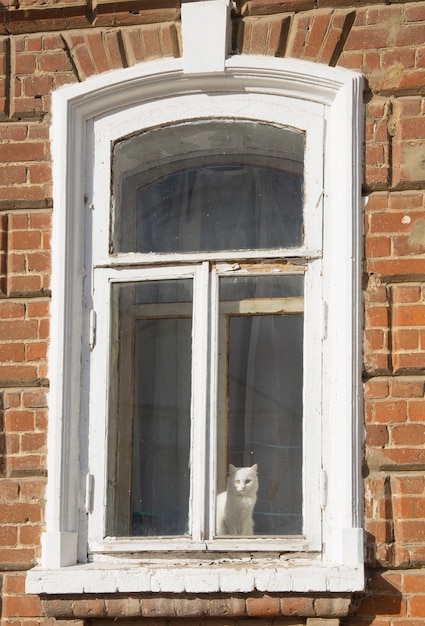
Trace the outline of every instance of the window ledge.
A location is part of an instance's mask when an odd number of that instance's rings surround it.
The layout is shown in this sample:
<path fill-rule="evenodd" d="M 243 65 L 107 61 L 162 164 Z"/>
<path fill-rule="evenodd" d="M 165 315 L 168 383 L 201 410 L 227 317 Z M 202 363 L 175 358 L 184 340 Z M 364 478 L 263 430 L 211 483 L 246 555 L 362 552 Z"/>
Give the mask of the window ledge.
<path fill-rule="evenodd" d="M 110 559 L 104 562 L 89 563 L 55 569 L 44 569 L 37 567 L 28 572 L 25 591 L 34 594 L 133 593 L 163 592 L 168 593 L 239 593 L 262 592 L 336 592 L 340 593 L 362 591 L 364 583 L 363 565 L 355 565 L 351 566 L 319 563 L 306 559 L 295 558 L 284 560 L 273 558 L 213 560 L 177 559 L 166 560 L 153 561 L 138 559 L 115 562 Z"/>

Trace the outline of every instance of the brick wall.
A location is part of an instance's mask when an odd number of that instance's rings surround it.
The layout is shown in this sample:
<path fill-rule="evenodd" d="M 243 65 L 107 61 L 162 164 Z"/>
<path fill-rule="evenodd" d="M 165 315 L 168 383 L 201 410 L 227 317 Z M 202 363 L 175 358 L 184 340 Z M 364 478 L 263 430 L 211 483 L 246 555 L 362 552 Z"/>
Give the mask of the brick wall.
<path fill-rule="evenodd" d="M 298 58 L 361 71 L 366 79 L 366 114 L 364 191 L 368 198 L 365 213 L 364 299 L 365 310 L 364 365 L 366 443 L 364 467 L 367 586 L 366 593 L 354 598 L 255 594 L 248 597 L 169 598 L 165 597 L 81 598 L 46 600 L 24 594 L 25 571 L 34 565 L 40 554 L 40 534 L 43 529 L 48 385 L 46 354 L 49 332 L 50 223 L 52 206 L 49 137 L 51 91 L 64 84 L 82 81 L 91 75 L 146 60 L 180 55 L 179 0 L 76 1 L 0 1 L 0 203 L 0 573 L 3 623 L 17 626 L 52 625 L 57 618 L 80 626 L 85 619 L 153 618 L 159 626 L 179 619 L 189 626 L 210 620 L 221 626 L 250 618 L 253 625 L 324 626 L 419 626 L 425 623 L 425 217 L 424 205 L 425 155 L 425 2 L 385 4 L 375 0 L 287 0 L 238 0 L 233 19 L 233 47 L 235 52 Z"/>

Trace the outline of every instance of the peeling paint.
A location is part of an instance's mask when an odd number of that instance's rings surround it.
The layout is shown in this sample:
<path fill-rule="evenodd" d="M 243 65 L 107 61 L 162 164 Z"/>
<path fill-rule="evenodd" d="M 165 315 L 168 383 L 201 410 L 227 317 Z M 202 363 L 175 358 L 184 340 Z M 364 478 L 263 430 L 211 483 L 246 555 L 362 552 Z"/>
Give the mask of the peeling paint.
<path fill-rule="evenodd" d="M 412 228 L 411 232 L 409 236 L 409 243 L 413 246 L 418 245 L 425 249 L 425 219 L 422 218 L 417 220 L 414 224 Z"/>
<path fill-rule="evenodd" d="M 402 154 L 402 165 L 404 170 L 409 173 L 409 180 L 424 180 L 425 176 L 425 156 L 424 149 L 425 147 L 423 143 L 417 143 L 419 144 L 408 145 L 404 147 Z"/>

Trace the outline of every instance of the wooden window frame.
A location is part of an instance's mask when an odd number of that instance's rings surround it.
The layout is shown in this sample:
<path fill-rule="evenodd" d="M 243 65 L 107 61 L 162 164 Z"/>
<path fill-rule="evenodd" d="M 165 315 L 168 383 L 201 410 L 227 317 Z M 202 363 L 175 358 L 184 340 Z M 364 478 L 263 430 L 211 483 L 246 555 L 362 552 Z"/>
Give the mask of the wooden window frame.
<path fill-rule="evenodd" d="M 43 555 L 40 566 L 29 573 L 26 587 L 30 593 L 68 593 L 132 591 L 195 592 L 228 591 L 354 591 L 363 588 L 363 543 L 360 470 L 362 441 L 360 352 L 361 338 L 360 278 L 361 258 L 361 213 L 362 77 L 352 72 L 289 59 L 235 56 L 225 59 L 222 69 L 203 74 L 191 71 L 181 58 L 144 64 L 63 88 L 54 94 L 52 138 L 54 189 L 54 210 L 51 347 L 49 357 L 51 388 L 49 409 L 48 472 L 46 527 L 42 540 Z M 322 300 L 317 331 L 323 339 L 321 357 L 326 369 L 321 416 L 321 451 L 323 463 L 320 481 L 323 501 L 320 550 L 295 554 L 277 546 L 274 554 L 260 554 L 248 562 L 230 558 L 211 563 L 208 555 L 208 572 L 198 575 L 205 559 L 190 546 L 186 557 L 172 553 L 166 567 L 156 561 L 154 552 L 134 560 L 122 545 L 120 551 L 104 552 L 97 563 L 88 563 L 88 517 L 92 514 L 97 485 L 93 485 L 88 444 L 93 435 L 88 400 L 90 396 L 90 349 L 95 325 L 91 292 L 93 271 L 128 271 L 123 265 L 147 266 L 153 259 L 142 259 L 133 254 L 110 260 L 108 253 L 109 219 L 103 211 L 109 210 L 109 188 L 100 174 L 109 170 L 106 151 L 98 148 L 102 140 L 100 129 L 109 128 L 109 136 L 122 137 L 147 123 L 141 111 L 149 113 L 147 125 L 162 124 L 163 120 L 194 119 L 202 109 L 212 116 L 237 116 L 289 124 L 301 106 L 317 110 L 326 122 L 323 132 L 317 132 L 316 146 L 325 157 L 322 179 L 314 183 L 319 190 L 311 204 L 311 234 L 321 244 L 288 253 L 288 258 L 321 258 L 323 281 Z M 241 256 L 236 262 L 261 258 L 261 252 Z M 201 259 L 190 254 L 186 260 L 191 264 Z M 100 188 L 93 181 L 92 171 L 98 174 Z M 226 260 L 225 255 L 218 255 L 217 262 Z M 283 257 L 280 250 L 271 260 Z"/>

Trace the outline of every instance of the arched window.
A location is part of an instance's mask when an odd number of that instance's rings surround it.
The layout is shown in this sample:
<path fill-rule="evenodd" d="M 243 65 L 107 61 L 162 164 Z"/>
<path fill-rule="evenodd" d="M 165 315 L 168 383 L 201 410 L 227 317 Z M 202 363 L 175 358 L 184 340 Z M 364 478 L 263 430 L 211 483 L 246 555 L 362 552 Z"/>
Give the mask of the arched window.
<path fill-rule="evenodd" d="M 190 42 L 182 59 L 142 65 L 64 89 L 55 94 L 53 144 L 55 186 L 51 376 L 48 509 L 42 568 L 29 573 L 28 588 L 32 592 L 103 591 L 178 591 L 238 591 L 242 588 L 275 591 L 348 591 L 362 588 L 363 568 L 359 476 L 359 418 L 360 118 L 360 77 L 348 71 L 295 61 L 252 57 L 231 57 L 212 72 L 190 72 Z M 248 468 L 248 480 L 259 481 L 250 526 L 221 522 L 220 495 L 234 466 Z M 208 553 L 209 572 L 198 576 L 203 553 Z M 63 566 L 62 587 L 52 571 Z"/>

